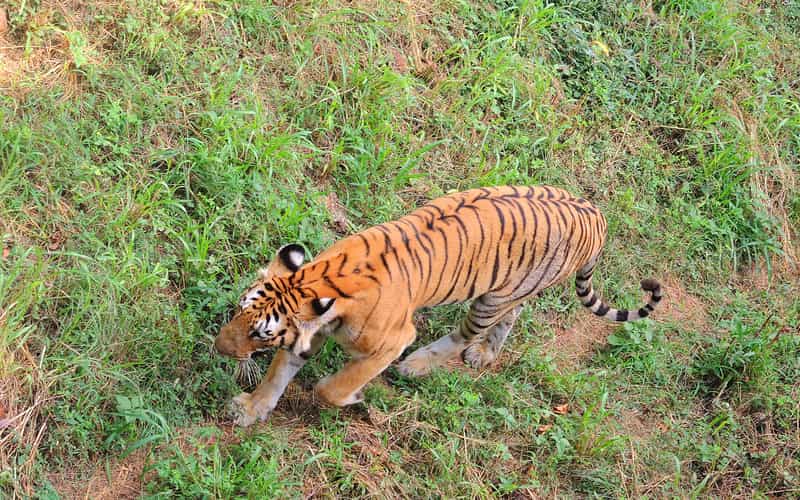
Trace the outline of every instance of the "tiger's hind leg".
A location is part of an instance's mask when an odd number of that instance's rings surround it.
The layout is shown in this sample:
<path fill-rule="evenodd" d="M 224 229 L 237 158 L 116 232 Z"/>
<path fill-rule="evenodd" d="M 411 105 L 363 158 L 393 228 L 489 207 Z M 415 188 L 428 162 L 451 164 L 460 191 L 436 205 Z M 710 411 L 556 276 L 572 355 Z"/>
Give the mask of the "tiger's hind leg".
<path fill-rule="evenodd" d="M 461 354 L 466 348 L 475 343 L 481 343 L 495 326 L 499 324 L 514 308 L 516 304 L 510 304 L 492 305 L 487 296 L 482 296 L 474 300 L 466 317 L 462 322 L 458 330 L 414 351 L 398 367 L 401 374 L 408 376 L 420 376 L 428 374 L 433 369 L 444 364 L 449 360 Z M 497 345 L 501 345 L 510 330 L 510 325 L 503 334 L 502 339 L 498 338 Z"/>
<path fill-rule="evenodd" d="M 495 361 L 501 350 L 508 335 L 512 329 L 522 309 L 522 304 L 515 307 L 510 311 L 495 325 L 491 328 L 484 338 L 466 347 L 461 353 L 462 359 L 466 364 L 475 369 L 482 369 L 488 366 Z"/>

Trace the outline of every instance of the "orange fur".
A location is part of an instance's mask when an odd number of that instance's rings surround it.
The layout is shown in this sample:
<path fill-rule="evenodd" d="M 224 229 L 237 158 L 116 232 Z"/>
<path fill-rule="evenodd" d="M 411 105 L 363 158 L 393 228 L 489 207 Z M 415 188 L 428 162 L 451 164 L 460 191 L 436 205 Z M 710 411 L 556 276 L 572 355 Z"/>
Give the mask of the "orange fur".
<path fill-rule="evenodd" d="M 472 364 L 484 365 L 494 359 L 514 321 L 522 301 L 577 272 L 576 288 L 583 303 L 597 314 L 619 322 L 647 316 L 661 298 L 659 283 L 649 280 L 642 285 L 652 294 L 651 301 L 636 313 L 608 308 L 591 290 L 591 273 L 605 242 L 606 220 L 592 204 L 559 188 L 510 186 L 476 189 L 439 198 L 400 219 L 376 226 L 340 241 L 303 266 L 304 250 L 295 244 L 281 249 L 274 261 L 242 296 L 240 310 L 222 330 L 215 343 L 219 352 L 242 360 L 267 347 L 284 347 L 291 355 L 280 355 L 255 393 L 238 397 L 237 422 L 246 425 L 270 412 L 292 375 L 317 348 L 326 334 L 334 337 L 354 357 L 343 369 L 317 383 L 317 394 L 336 406 L 362 401 L 361 389 L 398 357 L 417 337 L 411 318 L 417 308 L 475 299 L 468 315 L 457 331 L 413 353 L 399 367 L 404 374 L 422 374 L 459 353 Z"/>

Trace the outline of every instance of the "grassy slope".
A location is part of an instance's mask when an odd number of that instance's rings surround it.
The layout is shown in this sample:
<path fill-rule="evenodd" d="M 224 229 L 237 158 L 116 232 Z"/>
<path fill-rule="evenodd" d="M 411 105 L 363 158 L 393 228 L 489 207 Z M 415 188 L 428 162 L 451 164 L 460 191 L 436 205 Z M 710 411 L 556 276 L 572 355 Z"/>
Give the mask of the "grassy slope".
<path fill-rule="evenodd" d="M 389 491 L 404 495 L 499 496 L 515 491 L 551 495 L 641 496 L 789 494 L 800 489 L 800 341 L 795 232 L 800 223 L 798 152 L 800 148 L 800 10 L 794 3 L 689 1 L 643 2 L 412 2 L 301 2 L 275 7 L 258 0 L 187 2 L 131 0 L 97 3 L 10 0 L 0 85 L 0 220 L 4 242 L 0 279 L 0 411 L 16 420 L 0 436 L 0 493 L 53 495 L 56 490 L 76 494 L 132 469 L 128 482 L 112 491 L 217 496 L 294 492 L 349 496 Z M 605 210 L 610 223 L 610 241 L 598 279 L 606 297 L 622 306 L 638 304 L 637 280 L 650 274 L 669 284 L 666 308 L 655 320 L 617 328 L 586 317 L 568 287 L 557 287 L 526 309 L 501 363 L 484 374 L 445 370 L 423 380 L 402 379 L 391 371 L 371 387 L 364 408 L 320 411 L 302 387 L 293 387 L 269 424 L 240 433 L 222 425 L 225 401 L 237 392 L 227 361 L 209 355 L 210 341 L 241 289 L 281 243 L 300 241 L 316 252 L 337 238 L 329 194 L 339 195 L 349 232 L 395 217 L 448 190 L 502 183 L 551 183 L 589 197 Z M 420 315 L 420 342 L 448 332 L 463 309 L 451 306 Z M 298 376 L 303 386 L 340 365 L 345 356 L 331 344 Z"/>

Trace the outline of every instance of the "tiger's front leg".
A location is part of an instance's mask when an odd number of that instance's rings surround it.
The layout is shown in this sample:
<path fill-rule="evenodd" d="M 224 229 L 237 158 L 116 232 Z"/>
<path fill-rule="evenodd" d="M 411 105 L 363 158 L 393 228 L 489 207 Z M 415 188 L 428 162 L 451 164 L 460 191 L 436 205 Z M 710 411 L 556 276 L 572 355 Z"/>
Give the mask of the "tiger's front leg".
<path fill-rule="evenodd" d="M 233 398 L 230 404 L 230 411 L 236 425 L 247 427 L 258 421 L 265 421 L 276 405 L 289 383 L 304 365 L 307 359 L 318 351 L 325 339 L 325 335 L 316 335 L 312 341 L 311 349 L 305 354 L 305 358 L 296 355 L 290 351 L 281 349 L 276 353 L 266 375 L 252 393 L 244 392 Z"/>
<path fill-rule="evenodd" d="M 414 341 L 416 333 L 413 324 L 405 325 L 399 332 L 383 332 L 373 338 L 385 339 L 390 338 L 381 348 L 368 354 L 357 355 L 340 370 L 334 374 L 326 377 L 319 381 L 315 387 L 316 394 L 326 402 L 338 407 L 360 403 L 364 398 L 362 390 L 364 386 L 386 369 L 389 365 L 401 355 L 404 349 Z M 370 337 L 365 332 L 364 337 Z"/>

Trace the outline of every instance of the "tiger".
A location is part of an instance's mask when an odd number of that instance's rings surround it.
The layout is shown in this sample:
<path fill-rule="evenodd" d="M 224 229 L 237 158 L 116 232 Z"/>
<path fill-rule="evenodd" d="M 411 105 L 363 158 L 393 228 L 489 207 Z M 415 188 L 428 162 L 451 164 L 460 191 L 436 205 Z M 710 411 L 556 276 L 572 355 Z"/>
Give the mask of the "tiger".
<path fill-rule="evenodd" d="M 380 224 L 340 240 L 308 263 L 305 248 L 295 243 L 280 247 L 270 265 L 259 271 L 257 279 L 241 296 L 231 320 L 222 326 L 214 344 L 216 352 L 249 364 L 252 355 L 278 347 L 265 376 L 253 391 L 240 393 L 229 403 L 235 424 L 243 426 L 266 420 L 293 377 L 330 336 L 352 357 L 337 373 L 323 377 L 313 388 L 318 400 L 334 406 L 352 405 L 364 401 L 363 388 L 399 358 L 418 336 L 412 316 L 417 309 L 472 300 L 465 318 L 451 333 L 415 350 L 396 366 L 402 376 L 423 376 L 459 355 L 467 366 L 482 370 L 495 361 L 526 300 L 575 274 L 575 290 L 581 303 L 596 315 L 619 323 L 648 317 L 662 298 L 661 285 L 654 279 L 641 280 L 641 287 L 650 297 L 638 310 L 613 309 L 593 290 L 592 275 L 606 240 L 607 220 L 593 204 L 562 189 L 548 186 L 504 186 L 477 188 L 440 197 L 397 220 Z"/>

